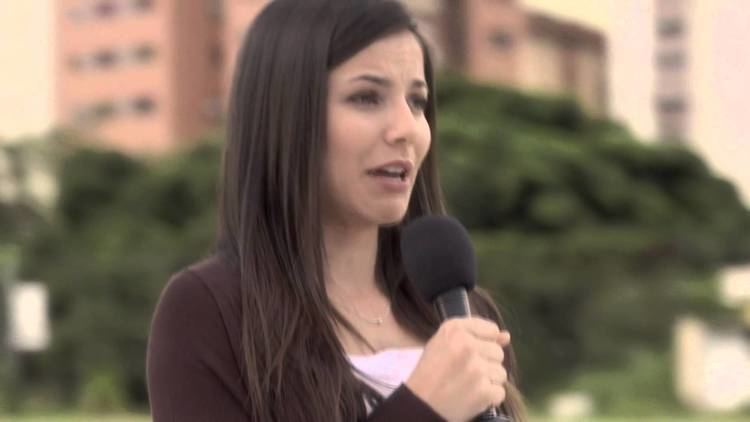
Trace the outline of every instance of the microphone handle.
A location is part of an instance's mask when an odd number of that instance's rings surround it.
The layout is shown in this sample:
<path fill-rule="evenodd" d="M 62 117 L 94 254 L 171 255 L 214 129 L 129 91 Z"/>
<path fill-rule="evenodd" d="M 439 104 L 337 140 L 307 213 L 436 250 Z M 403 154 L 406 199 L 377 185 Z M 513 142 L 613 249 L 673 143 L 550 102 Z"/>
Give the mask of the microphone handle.
<path fill-rule="evenodd" d="M 438 296 L 435 300 L 435 305 L 443 321 L 453 317 L 470 317 L 471 313 L 467 290 L 463 287 L 459 287 L 448 291 Z M 500 414 L 498 408 L 494 407 L 490 407 L 474 418 L 472 422 L 513 422 L 513 420 L 507 416 Z"/>

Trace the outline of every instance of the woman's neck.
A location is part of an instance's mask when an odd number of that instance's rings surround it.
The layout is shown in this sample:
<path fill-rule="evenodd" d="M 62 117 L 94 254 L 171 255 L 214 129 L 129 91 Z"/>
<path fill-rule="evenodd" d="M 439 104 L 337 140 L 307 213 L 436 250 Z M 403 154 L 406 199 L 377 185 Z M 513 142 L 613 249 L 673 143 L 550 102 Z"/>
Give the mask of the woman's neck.
<path fill-rule="evenodd" d="M 399 325 L 390 310 L 390 300 L 385 292 L 378 288 L 376 280 L 376 265 L 378 241 L 378 227 L 364 230 L 353 230 L 341 227 L 324 226 L 324 239 L 327 257 L 326 274 L 326 285 L 327 293 L 333 304 L 366 340 L 366 343 L 341 326 L 337 326 L 337 333 L 346 352 L 359 355 L 370 354 L 376 351 L 396 347 L 415 347 L 424 345 L 424 341 Z"/>
<path fill-rule="evenodd" d="M 377 255 L 378 231 L 377 226 L 356 229 L 349 227 L 333 225 L 325 225 L 324 230 L 324 238 L 326 254 L 326 283 L 329 291 L 338 291 L 342 290 L 347 294 L 367 295 L 377 291 L 375 272 L 375 267 Z"/>

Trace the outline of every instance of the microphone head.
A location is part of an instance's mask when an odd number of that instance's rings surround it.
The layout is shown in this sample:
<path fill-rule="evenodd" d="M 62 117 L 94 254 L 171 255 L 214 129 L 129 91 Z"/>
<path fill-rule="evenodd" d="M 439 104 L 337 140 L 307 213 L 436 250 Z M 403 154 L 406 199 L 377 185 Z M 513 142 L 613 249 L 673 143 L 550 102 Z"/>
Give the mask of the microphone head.
<path fill-rule="evenodd" d="M 409 278 L 425 300 L 431 303 L 444 292 L 460 287 L 464 287 L 469 291 L 474 288 L 476 280 L 476 259 L 471 241 L 466 230 L 460 222 L 451 216 L 422 216 L 403 228 L 401 232 L 401 254 L 406 273 Z"/>

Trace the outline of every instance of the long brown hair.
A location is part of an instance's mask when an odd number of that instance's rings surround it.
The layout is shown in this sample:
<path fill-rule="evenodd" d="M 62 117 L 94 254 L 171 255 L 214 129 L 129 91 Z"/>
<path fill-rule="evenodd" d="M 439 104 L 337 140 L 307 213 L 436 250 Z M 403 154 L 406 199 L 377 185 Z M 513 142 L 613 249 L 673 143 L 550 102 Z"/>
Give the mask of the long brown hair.
<path fill-rule="evenodd" d="M 239 269 L 241 279 L 243 367 L 252 421 L 286 421 L 345 422 L 365 419 L 363 396 L 367 389 L 353 374 L 334 327 L 338 323 L 358 336 L 351 324 L 332 306 L 326 293 L 320 205 L 322 164 L 326 148 L 327 83 L 330 71 L 381 37 L 410 30 L 423 46 L 425 76 L 431 93 L 425 113 L 434 140 L 436 135 L 435 89 L 430 55 L 409 14 L 394 0 L 274 0 L 258 15 L 240 50 L 232 87 L 228 120 L 228 143 L 225 151 L 219 215 L 218 252 Z M 399 226 L 380 228 L 377 253 L 378 283 L 391 299 L 394 317 L 399 324 L 427 341 L 440 325 L 433 308 L 416 296 L 403 272 L 399 248 Z M 438 178 L 435 145 L 433 141 L 417 177 L 404 223 L 421 215 L 445 213 Z M 523 411 L 520 396 L 512 388 L 505 405 L 507 412 L 520 417 Z M 515 368 L 511 351 L 508 368 L 512 375 Z M 494 306 L 485 297 L 478 306 Z"/>

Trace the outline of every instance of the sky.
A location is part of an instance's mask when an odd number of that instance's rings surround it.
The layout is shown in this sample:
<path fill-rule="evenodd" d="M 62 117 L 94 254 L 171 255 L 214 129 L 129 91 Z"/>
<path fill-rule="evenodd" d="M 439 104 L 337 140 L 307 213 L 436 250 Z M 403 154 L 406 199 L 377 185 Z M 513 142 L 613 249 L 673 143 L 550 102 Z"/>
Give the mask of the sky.
<path fill-rule="evenodd" d="M 0 75 L 0 138 L 14 138 L 30 134 L 37 134 L 40 128 L 48 129 L 51 125 L 53 118 L 53 84 L 51 67 L 53 62 L 52 38 L 53 16 L 52 0 L 0 0 Z"/>

